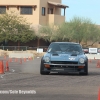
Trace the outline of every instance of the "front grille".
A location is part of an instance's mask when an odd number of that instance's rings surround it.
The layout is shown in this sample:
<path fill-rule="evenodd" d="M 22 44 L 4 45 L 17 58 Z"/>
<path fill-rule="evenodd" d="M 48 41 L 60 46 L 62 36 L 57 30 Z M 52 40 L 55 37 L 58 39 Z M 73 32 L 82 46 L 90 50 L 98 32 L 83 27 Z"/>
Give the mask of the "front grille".
<path fill-rule="evenodd" d="M 51 61 L 52 64 L 78 64 L 78 62 L 72 61 L 74 62 L 70 61 Z"/>
<path fill-rule="evenodd" d="M 52 56 L 60 56 L 57 54 L 52 54 Z"/>

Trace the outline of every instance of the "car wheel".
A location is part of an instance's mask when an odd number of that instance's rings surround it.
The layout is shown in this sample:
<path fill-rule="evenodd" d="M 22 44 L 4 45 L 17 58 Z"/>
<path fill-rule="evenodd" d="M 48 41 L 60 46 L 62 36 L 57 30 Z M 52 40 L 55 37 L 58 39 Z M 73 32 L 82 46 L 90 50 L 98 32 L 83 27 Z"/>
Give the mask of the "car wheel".
<path fill-rule="evenodd" d="M 88 75 L 88 62 L 87 60 L 85 68 L 85 72 L 84 75 Z"/>
<path fill-rule="evenodd" d="M 84 73 L 80 73 L 80 75 L 88 75 L 88 64 L 87 61 L 84 69 Z"/>
<path fill-rule="evenodd" d="M 83 72 L 85 73 L 80 73 L 80 75 L 88 75 L 88 72 Z"/>
<path fill-rule="evenodd" d="M 40 69 L 40 74 L 43 75 L 47 75 L 51 72 L 45 72 L 44 70 L 44 66 L 41 62 Z"/>

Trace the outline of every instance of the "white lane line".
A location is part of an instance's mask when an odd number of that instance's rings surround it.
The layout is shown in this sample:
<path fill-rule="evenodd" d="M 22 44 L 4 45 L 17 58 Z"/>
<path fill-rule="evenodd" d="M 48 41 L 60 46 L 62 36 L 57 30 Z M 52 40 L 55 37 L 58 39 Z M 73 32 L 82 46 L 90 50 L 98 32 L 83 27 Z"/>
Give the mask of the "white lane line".
<path fill-rule="evenodd" d="M 4 76 L 9 75 L 14 73 L 16 71 L 13 69 L 11 69 L 13 73 L 9 73 L 7 74 L 1 75 L 2 80 Z"/>
<path fill-rule="evenodd" d="M 15 72 L 14 68 L 13 70 L 12 68 L 12 72 Z"/>
<path fill-rule="evenodd" d="M 3 75 L 0 77 L 3 78 Z"/>
<path fill-rule="evenodd" d="M 12 74 L 10 73 L 2 75 L 1 74 L 1 78 L 2 78 L 6 75 Z"/>

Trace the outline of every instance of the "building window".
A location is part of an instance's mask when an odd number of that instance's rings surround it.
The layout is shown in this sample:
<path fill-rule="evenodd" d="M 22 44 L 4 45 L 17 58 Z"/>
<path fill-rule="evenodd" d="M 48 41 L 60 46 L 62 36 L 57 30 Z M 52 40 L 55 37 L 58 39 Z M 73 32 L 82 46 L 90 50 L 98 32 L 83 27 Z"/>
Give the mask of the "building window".
<path fill-rule="evenodd" d="M 21 7 L 20 10 L 20 14 L 25 14 L 32 15 L 33 13 L 33 8 L 31 7 Z"/>
<path fill-rule="evenodd" d="M 50 14 L 53 14 L 53 8 L 50 8 Z"/>
<path fill-rule="evenodd" d="M 42 7 L 42 15 L 45 16 L 45 7 Z"/>
<path fill-rule="evenodd" d="M 53 8 L 48 8 L 48 14 L 53 14 Z"/>
<path fill-rule="evenodd" d="M 5 14 L 6 12 L 6 6 L 0 6 L 0 14 Z"/>

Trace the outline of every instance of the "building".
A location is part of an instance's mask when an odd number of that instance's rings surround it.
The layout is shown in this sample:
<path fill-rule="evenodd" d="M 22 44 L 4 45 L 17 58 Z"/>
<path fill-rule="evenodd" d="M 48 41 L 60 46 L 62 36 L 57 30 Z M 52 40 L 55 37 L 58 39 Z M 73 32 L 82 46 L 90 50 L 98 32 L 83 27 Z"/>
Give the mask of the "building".
<path fill-rule="evenodd" d="M 68 6 L 61 4 L 61 0 L 49 0 L 51 1 L 47 0 L 0 0 L 0 15 L 7 13 L 11 13 L 12 11 L 16 13 L 16 14 L 25 18 L 26 18 L 27 22 L 31 23 L 32 27 L 34 27 L 37 31 L 38 29 L 41 25 L 56 24 L 60 24 L 64 22 L 65 22 L 65 12 L 66 8 L 68 8 Z M 40 39 L 36 39 L 34 42 L 34 40 L 29 42 L 30 43 L 24 43 L 20 45 L 37 46 L 45 46 L 49 44 L 50 43 L 43 41 L 45 40 Z M 16 46 L 17 44 L 11 41 L 9 41 L 8 45 L 11 46 Z M 64 15 L 61 15 L 61 11 L 63 8 L 64 14 Z"/>
<path fill-rule="evenodd" d="M 6 12 L 8 13 L 12 11 L 16 13 L 21 16 L 25 17 L 28 20 L 26 21 L 35 25 L 41 25 L 56 24 L 62 24 L 60 23 L 65 22 L 65 9 L 69 7 L 68 6 L 61 4 L 61 0 L 49 0 L 51 1 L 45 0 L 0 0 L 0 14 L 6 13 Z M 64 9 L 64 14 L 62 17 L 61 13 L 61 9 Z"/>

